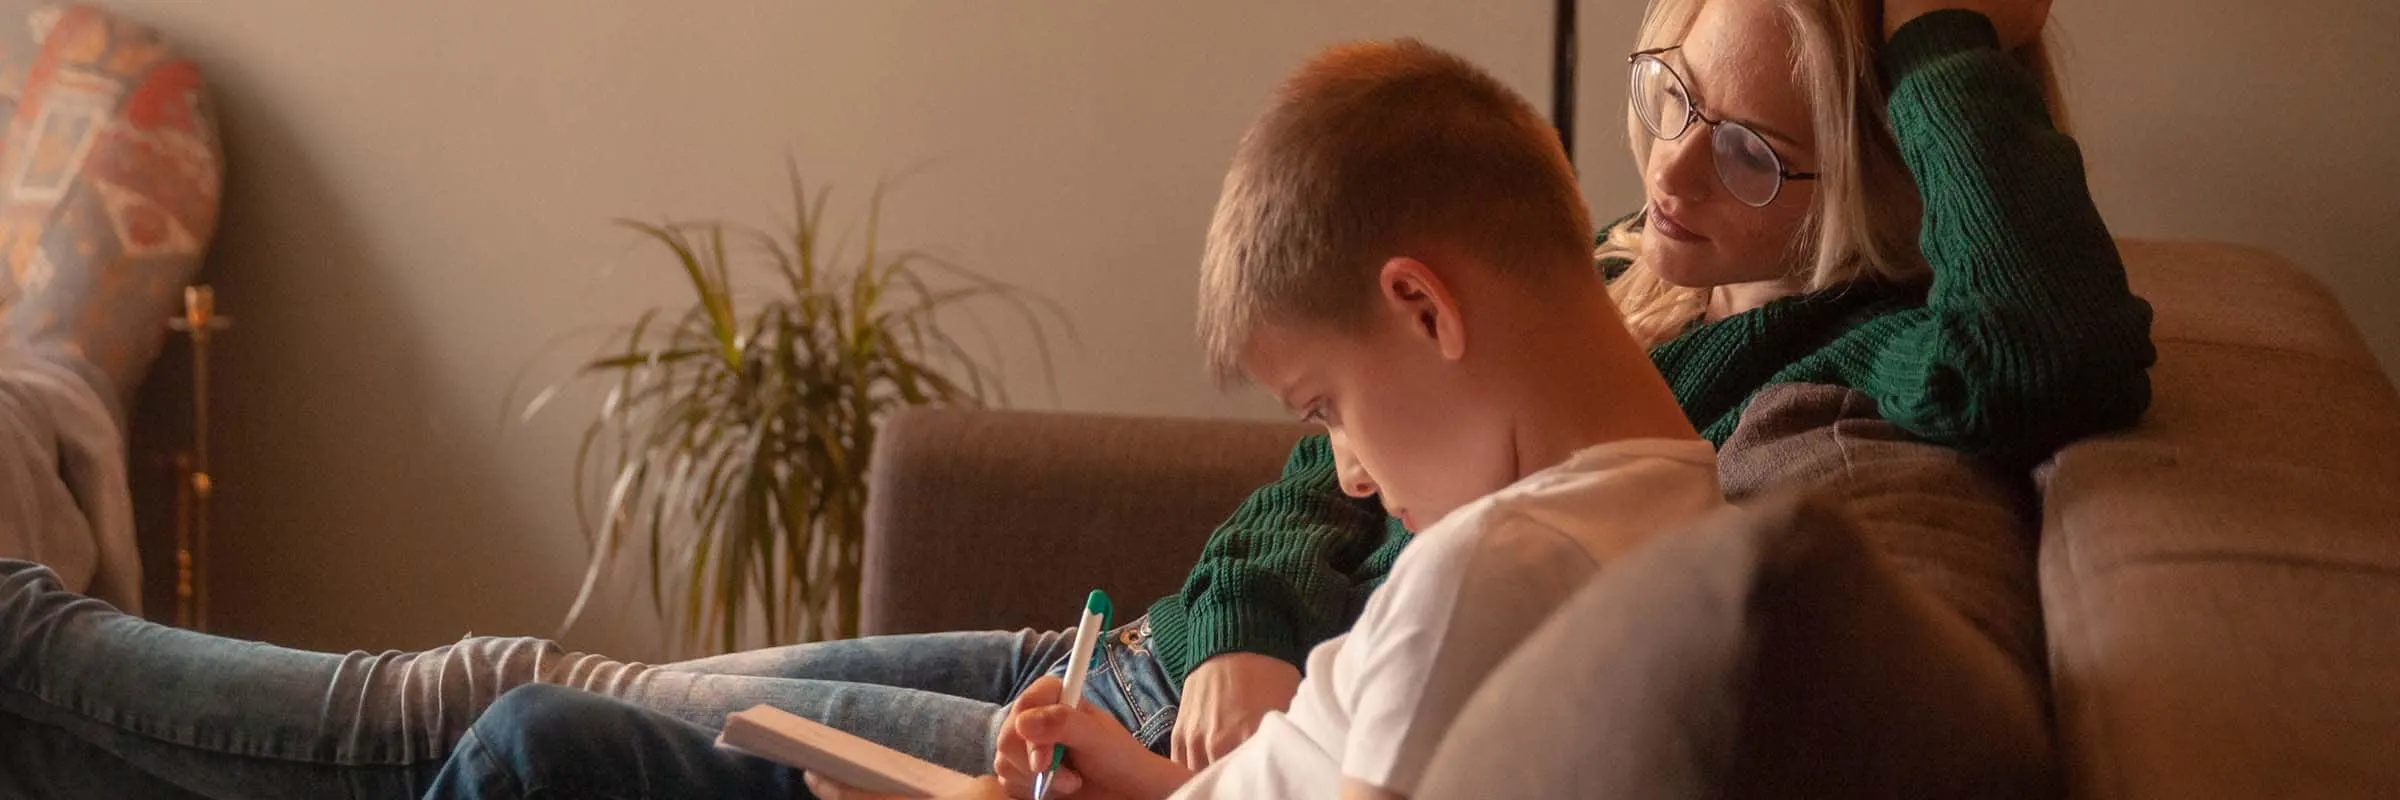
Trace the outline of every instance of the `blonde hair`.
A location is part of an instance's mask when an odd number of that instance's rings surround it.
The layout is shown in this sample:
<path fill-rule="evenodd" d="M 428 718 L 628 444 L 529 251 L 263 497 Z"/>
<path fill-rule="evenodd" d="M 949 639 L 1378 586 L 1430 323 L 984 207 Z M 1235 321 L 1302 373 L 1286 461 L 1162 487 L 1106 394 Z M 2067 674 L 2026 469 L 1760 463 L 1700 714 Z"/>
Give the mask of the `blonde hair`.
<path fill-rule="evenodd" d="M 1793 241 L 1792 262 L 1801 265 L 1804 291 L 1816 291 L 1862 278 L 1897 284 L 1922 283 L 1931 277 L 1916 243 L 1922 207 L 1915 182 L 1901 157 L 1886 116 L 1887 87 L 1877 61 L 1882 32 L 1878 4 L 1859 0 L 1777 0 L 1794 42 L 1795 73 L 1811 102 L 1819 179 L 1804 185 L 1813 190 L 1813 203 Z M 1649 268 L 1641 256 L 1641 232 L 1632 219 L 1607 231 L 1594 257 L 1631 262 L 1610 287 L 1630 331 L 1647 346 L 1674 338 L 1705 311 L 1708 289 L 1673 285 Z M 1676 45 L 1687 34 L 1705 0 L 1652 0 L 1638 34 L 1637 50 Z M 2061 107 L 2045 44 L 2037 43 L 2016 52 L 2017 59 L 2037 77 L 2052 110 Z M 1637 169 L 1645 169 L 1655 141 L 1629 106 L 1626 121 Z"/>
<path fill-rule="evenodd" d="M 1341 44 L 1318 54 L 1282 85 L 1243 138 L 1223 186 L 1201 265 L 1198 330 L 1212 373 L 1222 383 L 1240 380 L 1240 353 L 1261 324 L 1312 323 L 1354 330 L 1370 316 L 1376 270 L 1387 260 L 1437 246 L 1468 254 L 1509 276 L 1536 280 L 1555 275 L 1589 275 L 1592 223 L 1555 132 L 1523 98 L 1465 60 L 1413 40 Z"/>

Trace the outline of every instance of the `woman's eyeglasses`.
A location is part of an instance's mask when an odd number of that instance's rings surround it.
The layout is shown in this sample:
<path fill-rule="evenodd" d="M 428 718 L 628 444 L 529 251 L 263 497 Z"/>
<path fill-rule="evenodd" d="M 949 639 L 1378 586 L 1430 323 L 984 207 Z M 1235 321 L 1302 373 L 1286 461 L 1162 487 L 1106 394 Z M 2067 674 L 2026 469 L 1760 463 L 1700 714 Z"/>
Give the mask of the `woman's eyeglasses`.
<path fill-rule="evenodd" d="M 1718 178 L 1732 196 L 1751 207 L 1765 207 L 1775 199 L 1786 181 L 1815 180 L 1816 173 L 1792 173 L 1758 130 L 1738 121 L 1709 118 L 1693 100 L 1686 82 L 1659 56 L 1680 46 L 1640 51 L 1631 55 L 1630 102 L 1637 116 L 1652 136 L 1665 141 L 1677 140 L 1690 131 L 1694 120 L 1710 127 L 1710 143 Z"/>

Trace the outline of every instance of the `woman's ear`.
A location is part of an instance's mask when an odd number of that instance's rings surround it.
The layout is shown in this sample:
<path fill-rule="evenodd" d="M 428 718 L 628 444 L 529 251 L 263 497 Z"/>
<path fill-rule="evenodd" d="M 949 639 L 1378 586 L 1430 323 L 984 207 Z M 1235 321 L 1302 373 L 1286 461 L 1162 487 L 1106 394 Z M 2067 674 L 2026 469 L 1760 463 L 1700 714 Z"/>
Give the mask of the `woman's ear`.
<path fill-rule="evenodd" d="M 1443 359 L 1455 361 L 1463 357 L 1465 350 L 1465 327 L 1456 297 L 1430 266 L 1414 258 L 1396 257 L 1385 262 L 1378 274 L 1379 297 L 1386 313 L 1403 322 L 1410 333 L 1434 345 Z"/>

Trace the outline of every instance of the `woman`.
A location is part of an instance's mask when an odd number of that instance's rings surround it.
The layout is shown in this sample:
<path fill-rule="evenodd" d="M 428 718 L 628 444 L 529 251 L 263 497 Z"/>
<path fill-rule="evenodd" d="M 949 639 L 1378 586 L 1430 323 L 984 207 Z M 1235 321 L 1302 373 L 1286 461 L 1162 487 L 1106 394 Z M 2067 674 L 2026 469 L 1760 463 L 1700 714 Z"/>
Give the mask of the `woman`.
<path fill-rule="evenodd" d="M 1859 0 L 1658 0 L 1645 21 L 1634 63 L 1634 145 L 1648 208 L 1609 230 L 1600 255 L 1616 274 L 1613 290 L 1694 424 L 1722 444 L 1752 394 L 1777 382 L 1837 383 L 1873 394 L 1885 416 L 1920 436 L 2022 468 L 2070 440 L 2133 422 L 2147 405 L 2148 308 L 2129 293 L 2112 243 L 2090 202 L 2073 143 L 2050 123 L 2037 44 L 2047 2 L 1888 0 L 1883 20 L 1865 16 Z M 651 669 L 565 658 L 547 643 L 476 639 L 434 654 L 342 657 L 295 653 L 165 631 L 58 599 L 20 568 L 0 571 L 0 711 L 110 750 L 186 787 L 235 796 L 310 796 L 327 785 L 398 796 L 422 786 L 466 726 L 503 688 L 537 680 L 596 689 L 703 724 L 755 701 L 807 707 L 882 683 L 984 695 L 922 708 L 965 729 L 918 753 L 955 765 L 988 759 L 996 716 L 1011 693 L 1056 660 L 1054 638 L 871 641 L 733 657 L 698 668 L 768 677 Z M 1212 541 L 1184 591 L 1152 607 L 1136 670 L 1151 697 L 1119 699 L 1120 721 L 1147 727 L 1189 767 L 1229 751 L 1264 712 L 1288 702 L 1306 649 L 1344 629 L 1407 541 L 1406 530 L 1343 494 L 1323 438 L 1303 442 L 1283 480 L 1262 489 Z M 965 651 L 989 656 L 982 686 L 946 687 L 919 665 Z M 1948 4 L 1976 7 L 1997 32 L 1955 22 L 1895 36 L 1901 24 Z M 59 664 L 110 665 L 116 694 L 74 691 Z M 216 682 L 180 694 L 157 687 L 197 676 Z M 64 693 L 87 703 L 70 711 L 46 700 Z M 298 714 L 267 698 L 306 697 Z M 889 692 L 912 704 L 928 692 Z"/>

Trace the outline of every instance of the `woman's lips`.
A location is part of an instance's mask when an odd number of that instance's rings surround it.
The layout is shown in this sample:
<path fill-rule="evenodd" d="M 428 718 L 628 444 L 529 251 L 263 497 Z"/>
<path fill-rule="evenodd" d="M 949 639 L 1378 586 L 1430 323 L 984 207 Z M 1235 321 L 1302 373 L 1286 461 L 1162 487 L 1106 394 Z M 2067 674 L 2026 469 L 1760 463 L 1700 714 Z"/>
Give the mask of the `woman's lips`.
<path fill-rule="evenodd" d="M 1691 230 L 1674 217 L 1661 209 L 1653 206 L 1650 211 L 1649 227 L 1675 241 L 1690 243 L 1706 241 L 1706 237 Z"/>

